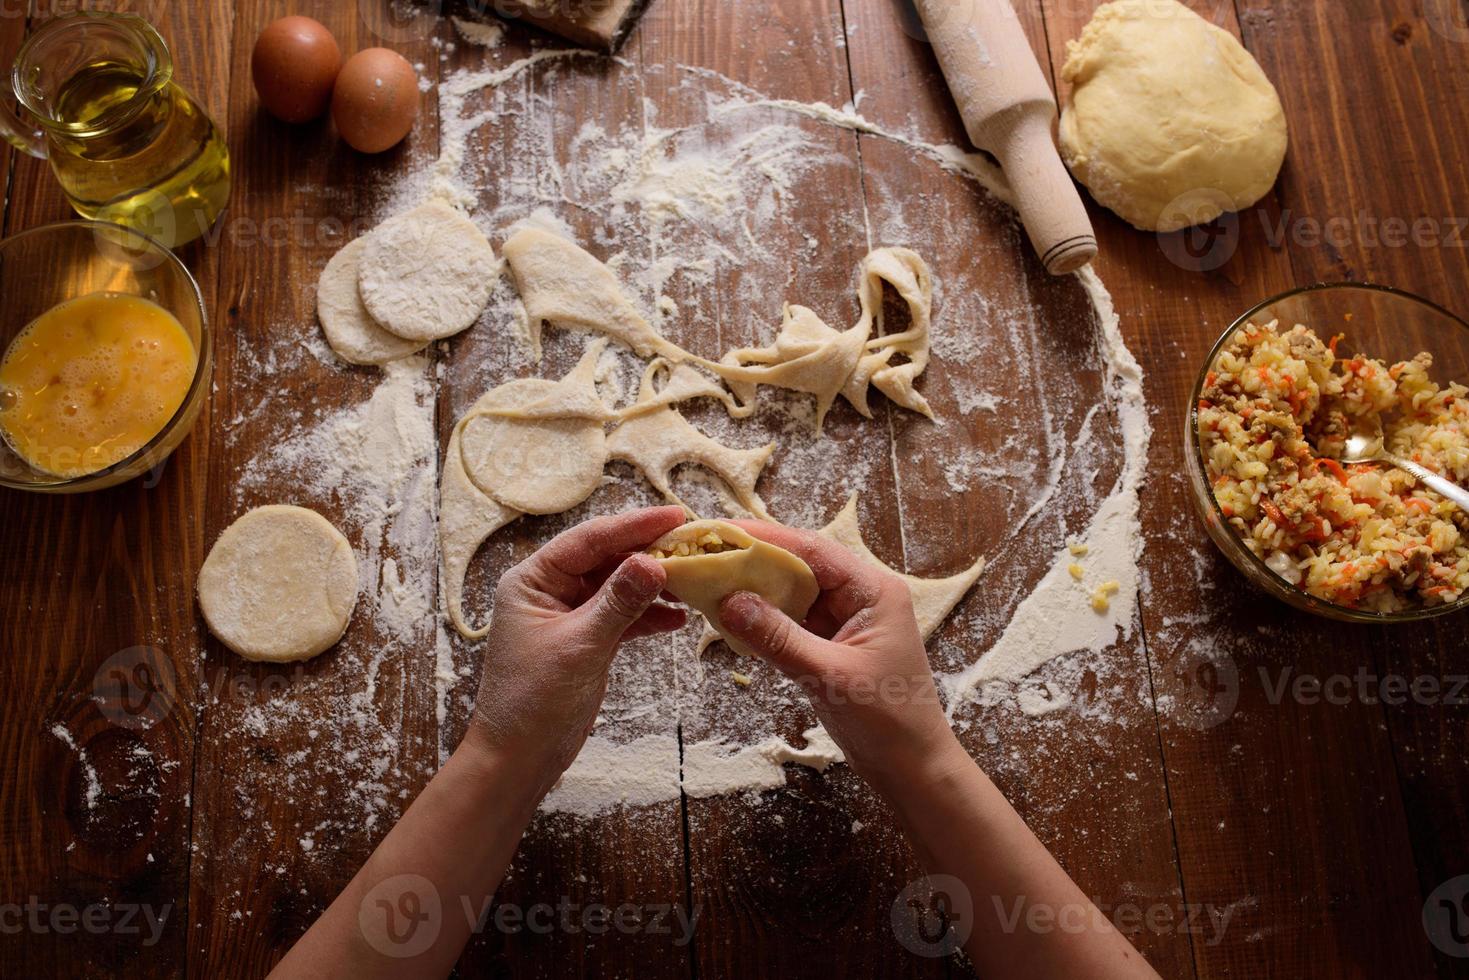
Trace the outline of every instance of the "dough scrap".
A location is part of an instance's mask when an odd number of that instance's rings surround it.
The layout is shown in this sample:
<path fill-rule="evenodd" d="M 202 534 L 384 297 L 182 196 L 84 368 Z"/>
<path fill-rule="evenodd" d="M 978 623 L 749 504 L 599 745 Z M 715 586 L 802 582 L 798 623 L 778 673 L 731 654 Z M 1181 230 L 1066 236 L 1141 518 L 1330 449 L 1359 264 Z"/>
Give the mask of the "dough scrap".
<path fill-rule="evenodd" d="M 842 393 L 864 417 L 872 417 L 867 402 L 867 384 L 873 384 L 894 403 L 932 419 L 934 415 L 928 401 L 912 387 L 929 362 L 933 287 L 931 271 L 925 261 L 911 249 L 890 247 L 875 250 L 865 257 L 859 272 L 859 301 L 862 312 L 858 327 L 867 324 L 869 335 L 874 326 L 880 334 L 867 341 L 865 353 Z M 883 282 L 892 286 L 908 306 L 911 321 L 908 330 L 889 336 L 880 335 L 884 320 Z M 895 355 L 908 359 L 900 365 L 887 366 Z"/>
<path fill-rule="evenodd" d="M 756 449 L 742 450 L 727 447 L 700 432 L 669 405 L 634 415 L 618 424 L 606 438 L 610 458 L 623 460 L 639 468 L 653 486 L 669 500 L 683 507 L 693 516 L 693 511 L 672 491 L 671 474 L 682 463 L 696 463 L 711 471 L 727 484 L 743 506 L 759 519 L 772 520 L 755 488 L 760 474 L 775 449 L 774 442 Z M 645 374 L 637 404 L 657 400 L 658 394 L 649 374 Z"/>
<path fill-rule="evenodd" d="M 521 512 L 542 515 L 564 512 L 586 499 L 600 484 L 607 457 L 607 442 L 602 422 L 575 417 L 516 418 L 496 414 L 497 409 L 510 408 L 525 400 L 546 396 L 557 386 L 554 382 L 532 378 L 514 380 L 498 387 L 486 396 L 483 409 L 462 419 L 459 425 L 462 464 L 475 487 L 504 505 Z"/>
<path fill-rule="evenodd" d="M 596 387 L 600 358 L 607 345 L 606 338 L 598 338 L 587 345 L 576 366 L 542 395 L 526 402 L 505 404 L 488 410 L 487 414 L 509 419 L 577 419 L 602 422 L 616 421 L 621 417 L 619 413 L 609 409 L 598 393 Z"/>
<path fill-rule="evenodd" d="M 896 404 L 933 418 L 931 407 L 913 385 L 928 363 L 933 291 L 931 272 L 922 258 L 907 248 L 879 248 L 864 258 L 859 270 L 860 320 L 847 331 L 835 331 L 807 307 L 788 304 L 774 345 L 730 350 L 718 362 L 695 356 L 663 337 L 632 307 L 611 269 L 574 243 L 542 228 L 522 227 L 502 246 L 528 316 L 533 354 L 541 356 L 540 326 L 545 322 L 600 333 L 617 340 L 644 357 L 656 355 L 675 365 L 695 364 L 723 378 L 735 395 L 724 400 L 732 417 L 745 418 L 754 411 L 757 385 L 775 385 L 817 397 L 816 428 L 819 432 L 829 408 L 840 393 L 869 418 L 868 387 L 874 384 Z M 908 329 L 892 336 L 872 336 L 883 327 L 883 283 L 891 285 L 907 303 L 912 321 Z"/>
<path fill-rule="evenodd" d="M 742 406 L 721 383 L 708 377 L 690 364 L 674 364 L 662 358 L 655 358 L 645 369 L 642 385 L 643 390 L 653 388 L 655 379 L 666 372 L 667 377 L 662 386 L 646 399 L 640 399 L 616 412 L 618 419 L 623 420 L 682 402 L 705 397 L 721 400 L 732 418 L 744 418 L 753 413 L 753 406 Z"/>
<path fill-rule="evenodd" d="M 551 232 L 533 226 L 520 228 L 501 248 L 514 277 L 529 320 L 532 351 L 537 360 L 541 355 L 541 327 L 547 321 L 563 327 L 607 334 L 642 356 L 660 355 L 676 362 L 689 357 L 681 348 L 662 337 L 630 304 L 612 272 L 600 261 L 574 243 Z"/>
<path fill-rule="evenodd" d="M 840 544 L 868 563 L 897 574 L 908 585 L 921 635 L 926 642 L 978 579 L 987 563 L 982 556 L 966 570 L 945 578 L 927 579 L 896 572 L 876 557 L 866 545 L 861 535 L 857 507 L 857 494 L 853 493 L 843 508 L 830 523 L 816 533 Z"/>
<path fill-rule="evenodd" d="M 1098 201 L 1141 230 L 1170 232 L 1251 206 L 1271 191 L 1287 150 L 1287 127 L 1279 95 L 1257 62 L 1233 36 L 1173 0 L 1120 0 L 1100 6 L 1078 39 L 1067 43 L 1068 56 L 1061 75 L 1074 88 L 1060 118 L 1059 141 L 1066 164 Z"/>
<path fill-rule="evenodd" d="M 718 364 L 708 366 L 723 377 L 740 401 L 746 414 L 753 411 L 758 384 L 773 385 L 815 395 L 817 401 L 815 428 L 820 432 L 827 412 L 857 367 L 867 341 L 870 323 L 861 323 L 845 332 L 838 332 L 827 325 L 809 308 L 787 304 L 783 311 L 783 322 L 774 344 L 770 347 L 737 349 L 727 352 Z"/>
<path fill-rule="evenodd" d="M 362 302 L 359 289 L 359 264 L 366 240 L 360 237 L 344 245 L 328 262 L 319 279 L 317 294 L 318 318 L 329 344 L 338 355 L 350 363 L 366 365 L 381 365 L 413 353 L 423 348 L 427 342 L 404 339 L 386 330 L 373 319 Z"/>
<path fill-rule="evenodd" d="M 486 308 L 497 277 L 497 261 L 488 240 L 465 215 L 437 200 L 392 217 L 368 234 L 359 263 L 359 291 L 366 310 L 384 329 L 405 339 L 425 342 L 449 337 L 471 326 Z"/>
<path fill-rule="evenodd" d="M 726 596 L 739 590 L 757 593 L 799 623 L 804 619 L 820 592 L 813 572 L 803 560 L 786 550 L 756 538 L 737 526 L 717 519 L 691 522 L 671 531 L 648 548 L 648 553 L 656 556 L 667 574 L 667 590 L 704 616 L 706 622 L 738 653 L 748 656 L 753 652 L 745 645 L 723 633 L 718 617 L 719 605 Z"/>
<path fill-rule="evenodd" d="M 221 533 L 198 572 L 197 591 L 199 604 L 210 631 L 227 647 L 245 659 L 279 663 L 309 659 L 334 645 L 344 634 L 357 600 L 359 587 L 357 561 L 349 542 L 333 525 L 315 511 L 291 505 L 268 505 L 249 510 Z"/>
<path fill-rule="evenodd" d="M 456 424 L 448 440 L 440 487 L 438 522 L 442 588 L 449 618 L 458 632 L 468 640 L 480 639 L 488 633 L 489 625 L 477 628 L 469 625 L 463 612 L 463 590 L 469 564 L 484 541 L 496 531 L 515 520 L 520 514 L 483 493 L 473 483 L 465 470 L 460 442 L 460 426 Z M 479 399 L 466 414 L 466 418 L 496 403 L 495 392 L 491 391 Z"/>

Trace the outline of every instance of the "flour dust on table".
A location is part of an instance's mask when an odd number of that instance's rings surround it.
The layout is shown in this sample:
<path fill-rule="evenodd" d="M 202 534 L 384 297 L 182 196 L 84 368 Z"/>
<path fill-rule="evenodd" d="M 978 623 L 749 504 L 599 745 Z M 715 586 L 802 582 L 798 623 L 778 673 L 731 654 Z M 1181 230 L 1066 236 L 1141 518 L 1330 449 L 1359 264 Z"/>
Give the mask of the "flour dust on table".
<path fill-rule="evenodd" d="M 905 523 L 896 568 L 924 571 L 909 578 L 955 725 L 1113 724 L 1108 699 L 1133 697 L 1139 680 L 1119 673 L 1104 653 L 1132 631 L 1139 583 L 1137 497 L 1149 439 L 1141 373 L 1124 344 L 1104 286 L 1088 269 L 1070 285 L 1080 299 L 1074 324 L 1040 324 L 1025 288 L 1004 295 L 971 286 L 971 255 L 929 255 L 921 275 L 868 278 L 858 259 L 867 252 L 904 256 L 943 215 L 921 187 L 893 194 L 885 180 L 967 182 L 979 213 L 1003 207 L 1008 189 L 987 159 L 847 107 L 787 100 L 693 66 L 643 69 L 668 84 L 657 103 L 644 98 L 637 71 L 591 52 L 546 48 L 517 61 L 450 73 L 438 83 L 441 147 L 383 195 L 378 222 L 433 201 L 456 208 L 505 253 L 512 274 L 490 280 L 486 311 L 453 342 L 384 366 L 376 388 L 358 408 L 302 424 L 248 466 L 244 481 L 293 472 L 346 501 L 369 608 L 362 613 L 396 638 L 384 651 L 356 651 L 349 634 L 337 659 L 411 657 L 414 643 L 433 647 L 441 759 L 468 716 L 480 659 L 478 647 L 444 628 L 484 620 L 489 584 L 521 551 L 493 531 L 523 518 L 539 541 L 590 515 L 675 497 L 700 515 L 767 513 L 792 526 L 827 529 L 866 560 L 881 560 L 860 541 L 863 516 L 912 494 L 984 494 L 1006 518 L 981 554 L 957 553 L 944 529 Z M 585 751 L 546 802 L 546 810 L 588 815 L 616 806 L 780 787 L 785 761 L 824 768 L 841 755 L 810 719 L 800 690 L 770 669 L 717 647 L 698 659 L 696 627 L 671 639 L 638 640 L 615 664 L 604 709 Z M 478 465 L 521 426 L 571 420 L 566 438 L 605 436 L 612 459 L 583 498 L 562 514 L 521 518 L 531 496 L 504 485 L 514 475 Z M 614 448 L 623 425 L 670 416 L 730 453 L 772 453 L 747 482 Z M 515 254 L 589 255 L 621 297 L 582 324 L 575 309 L 548 310 L 544 288 L 517 275 Z M 850 139 L 877 140 L 908 154 L 909 172 L 892 178 L 869 171 L 868 209 L 808 207 L 839 174 L 858 186 L 857 157 L 841 148 Z M 550 92 L 588 83 L 641 110 L 617 125 L 588 122 L 572 134 L 560 127 Z M 805 287 L 803 269 L 858 266 L 859 317 L 840 316 L 850 299 Z M 846 372 L 837 403 L 833 378 L 886 347 L 884 398 L 862 405 Z M 432 381 L 436 379 L 458 424 L 435 451 Z M 696 325 L 729 323 L 737 340 L 712 351 Z M 882 325 L 883 292 L 905 301 L 907 324 Z M 920 460 L 895 460 L 894 433 L 926 447 Z M 1020 246 L 1010 231 L 974 247 L 1008 255 Z M 824 373 L 788 368 L 815 349 L 827 351 Z M 979 382 L 949 376 L 945 362 L 970 365 Z M 354 722 L 324 717 L 317 724 L 370 731 Z M 753 345 L 735 324 L 762 323 Z M 910 200 L 901 210 L 876 207 L 882 197 Z M 433 523 L 458 527 L 437 546 Z M 493 396 L 507 384 L 523 385 L 511 400 Z M 1084 695 L 1078 671 L 1098 678 Z M 776 315 L 783 298 L 806 304 Z M 614 341 L 588 343 L 588 328 Z"/>

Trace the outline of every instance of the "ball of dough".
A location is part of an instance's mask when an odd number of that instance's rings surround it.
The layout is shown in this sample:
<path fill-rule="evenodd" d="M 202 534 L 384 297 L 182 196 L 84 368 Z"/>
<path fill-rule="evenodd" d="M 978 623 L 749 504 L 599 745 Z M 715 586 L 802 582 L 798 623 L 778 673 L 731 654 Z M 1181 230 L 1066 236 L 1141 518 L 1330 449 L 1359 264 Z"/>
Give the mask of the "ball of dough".
<path fill-rule="evenodd" d="M 525 513 L 540 515 L 561 513 L 581 503 L 600 486 L 608 454 L 602 422 L 581 418 L 524 419 L 477 413 L 465 418 L 460 431 L 461 456 L 465 471 L 479 490 L 506 506 Z M 515 408 L 537 400 L 555 389 L 555 383 L 542 379 L 520 379 L 498 387 L 476 404 L 479 412 Z"/>
<path fill-rule="evenodd" d="M 358 596 L 357 561 L 348 541 L 331 523 L 310 509 L 286 505 L 269 505 L 246 512 L 220 535 L 200 569 L 197 586 L 198 600 L 209 630 L 226 646 L 248 660 L 286 662 L 308 659 L 333 646 L 344 634 Z"/>
<path fill-rule="evenodd" d="M 342 359 L 355 364 L 380 365 L 402 358 L 423 348 L 427 342 L 403 339 L 384 329 L 370 316 L 362 302 L 358 286 L 360 257 L 366 243 L 363 237 L 350 242 L 337 252 L 325 267 L 319 281 L 317 295 L 318 316 L 329 345 Z"/>
<path fill-rule="evenodd" d="M 474 324 L 487 305 L 497 277 L 497 261 L 490 243 L 473 223 L 449 205 L 433 202 L 391 218 L 367 235 L 359 266 L 359 290 L 365 307 L 373 319 L 393 334 L 406 339 L 426 342 L 451 336 Z"/>
<path fill-rule="evenodd" d="M 1100 6 L 1078 40 L 1070 42 L 1062 77 L 1073 86 L 1070 102 L 1061 114 L 1059 137 L 1064 160 L 1098 201 L 1141 230 L 1171 231 L 1212 220 L 1225 211 L 1245 209 L 1269 193 L 1286 152 L 1287 128 L 1278 94 L 1253 57 L 1232 36 L 1173 0 L 1119 0 Z"/>

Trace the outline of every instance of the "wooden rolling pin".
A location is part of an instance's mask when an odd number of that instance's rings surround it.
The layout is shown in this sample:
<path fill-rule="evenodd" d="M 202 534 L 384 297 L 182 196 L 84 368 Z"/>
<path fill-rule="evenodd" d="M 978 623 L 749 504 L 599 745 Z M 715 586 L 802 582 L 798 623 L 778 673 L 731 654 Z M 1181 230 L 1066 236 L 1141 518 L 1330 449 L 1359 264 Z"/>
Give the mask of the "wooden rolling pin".
<path fill-rule="evenodd" d="M 1044 268 L 1056 275 L 1072 272 L 1090 260 L 1098 251 L 1094 232 L 1076 187 L 1060 159 L 1051 134 L 1058 106 L 1009 0 L 915 0 L 917 8 L 973 144 L 997 157 L 1013 192 L 1013 202 Z"/>

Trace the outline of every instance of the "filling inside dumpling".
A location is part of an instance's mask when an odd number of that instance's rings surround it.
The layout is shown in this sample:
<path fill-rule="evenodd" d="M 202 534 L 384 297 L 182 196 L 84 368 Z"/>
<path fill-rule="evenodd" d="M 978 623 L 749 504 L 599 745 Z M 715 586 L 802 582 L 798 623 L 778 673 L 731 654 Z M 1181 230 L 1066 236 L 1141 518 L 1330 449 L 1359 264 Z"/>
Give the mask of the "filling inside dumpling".
<path fill-rule="evenodd" d="M 660 547 L 649 548 L 649 554 L 656 558 L 687 557 L 710 554 L 714 554 L 743 549 L 742 545 L 725 541 L 717 532 L 711 529 L 702 531 L 689 539 L 670 542 Z"/>

